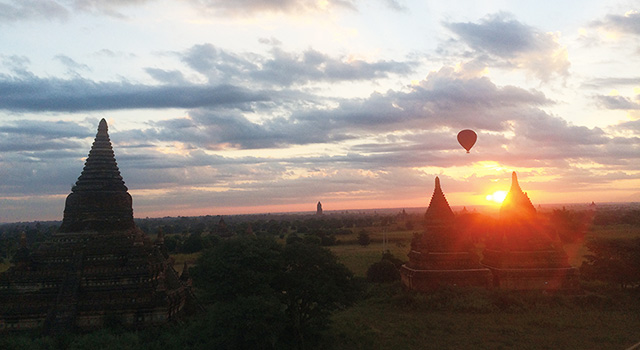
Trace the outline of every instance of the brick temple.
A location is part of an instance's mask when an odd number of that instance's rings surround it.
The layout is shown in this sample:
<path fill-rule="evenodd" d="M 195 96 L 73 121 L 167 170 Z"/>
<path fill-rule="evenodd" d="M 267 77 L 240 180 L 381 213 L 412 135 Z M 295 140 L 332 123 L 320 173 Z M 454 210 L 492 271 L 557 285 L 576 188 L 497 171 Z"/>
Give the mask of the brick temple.
<path fill-rule="evenodd" d="M 163 244 L 162 234 L 153 242 L 134 223 L 131 197 L 120 174 L 109 137 L 107 123 L 103 118 L 99 124 L 98 131 L 82 172 L 66 200 L 63 222 L 58 231 L 36 248 L 30 249 L 22 238 L 20 248 L 13 260 L 13 266 L 0 276 L 0 331 L 23 330 L 36 330 L 49 334 L 80 330 L 92 330 L 115 322 L 131 329 L 167 323 L 180 317 L 191 305 L 195 305 L 186 266 L 181 276 L 175 270 Z"/>
<path fill-rule="evenodd" d="M 470 239 L 457 230 L 455 217 L 441 188 L 439 178 L 435 177 L 435 188 L 429 206 L 425 214 L 425 229 L 423 233 L 414 237 L 409 255 L 409 262 L 401 267 L 401 278 L 404 285 L 411 289 L 422 291 L 432 290 L 442 286 L 469 286 L 490 287 L 492 278 L 491 271 L 480 264 L 478 256 L 475 252 L 475 247 Z"/>
<path fill-rule="evenodd" d="M 520 187 L 516 173 L 513 171 L 511 188 L 501 206 L 498 232 L 487 240 L 483 255 L 482 264 L 490 269 L 493 275 L 493 287 L 510 290 L 534 290 L 575 292 L 580 289 L 577 270 L 569 265 L 567 256 L 563 249 L 560 241 L 549 234 L 549 230 L 544 228 L 538 219 L 536 210 L 528 196 Z"/>

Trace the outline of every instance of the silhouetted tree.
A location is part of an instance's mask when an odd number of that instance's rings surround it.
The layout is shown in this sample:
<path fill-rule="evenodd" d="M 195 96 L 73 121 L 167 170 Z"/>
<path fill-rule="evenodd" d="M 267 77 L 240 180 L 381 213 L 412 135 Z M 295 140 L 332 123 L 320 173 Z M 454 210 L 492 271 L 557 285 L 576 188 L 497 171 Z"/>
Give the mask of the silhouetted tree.
<path fill-rule="evenodd" d="M 358 243 L 363 246 L 368 246 L 371 242 L 370 236 L 368 232 L 364 229 L 360 231 L 358 235 Z"/>
<path fill-rule="evenodd" d="M 370 266 L 367 271 L 367 278 L 370 282 L 379 283 L 391 282 L 396 281 L 400 279 L 400 275 L 398 269 L 390 260 L 383 259 L 375 263 Z"/>
<path fill-rule="evenodd" d="M 619 285 L 622 289 L 631 286 L 638 286 L 640 283 L 640 238 L 623 240 L 624 239 L 601 239 L 588 241 L 586 245 L 591 254 L 585 256 L 585 260 L 582 264 L 580 269 L 582 277 L 588 280 L 599 280 Z"/>

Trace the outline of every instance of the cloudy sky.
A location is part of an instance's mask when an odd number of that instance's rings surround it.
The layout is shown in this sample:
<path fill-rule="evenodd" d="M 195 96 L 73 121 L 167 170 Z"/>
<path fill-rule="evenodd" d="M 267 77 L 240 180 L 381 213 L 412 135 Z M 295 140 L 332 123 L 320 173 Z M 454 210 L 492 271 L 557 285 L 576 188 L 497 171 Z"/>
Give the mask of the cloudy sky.
<path fill-rule="evenodd" d="M 484 205 L 488 194 L 509 188 L 511 171 L 517 171 L 522 186 L 535 204 L 640 201 L 640 1 L 575 1 L 241 0 L 0 0 L 0 222 L 61 219 L 66 196 L 79 176 L 101 118 L 106 118 L 119 167 L 134 200 L 135 217 L 145 217 L 315 210 L 315 203 L 322 200 L 325 210 L 427 206 L 437 175 L 451 205 Z M 469 155 L 457 144 L 456 135 L 462 129 L 475 129 L 479 139 Z"/>

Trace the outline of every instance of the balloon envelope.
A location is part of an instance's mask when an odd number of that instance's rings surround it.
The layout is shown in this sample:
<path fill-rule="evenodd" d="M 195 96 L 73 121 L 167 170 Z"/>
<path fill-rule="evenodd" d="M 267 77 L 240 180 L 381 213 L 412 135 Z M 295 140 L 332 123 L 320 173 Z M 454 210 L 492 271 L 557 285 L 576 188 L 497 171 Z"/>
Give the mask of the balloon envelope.
<path fill-rule="evenodd" d="M 473 146 L 475 143 L 477 139 L 477 134 L 472 130 L 467 129 L 460 131 L 457 136 L 458 141 L 462 147 L 466 149 L 467 153 L 469 153 L 469 151 Z"/>

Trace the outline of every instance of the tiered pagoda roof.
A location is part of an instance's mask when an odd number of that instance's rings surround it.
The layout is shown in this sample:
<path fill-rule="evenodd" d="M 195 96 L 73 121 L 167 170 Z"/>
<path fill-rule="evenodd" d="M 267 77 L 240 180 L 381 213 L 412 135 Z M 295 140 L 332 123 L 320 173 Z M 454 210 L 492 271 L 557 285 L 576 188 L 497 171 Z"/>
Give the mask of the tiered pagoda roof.
<path fill-rule="evenodd" d="M 108 132 L 107 120 L 102 119 L 99 124 L 97 135 L 89 153 L 83 170 L 76 183 L 72 188 L 72 193 L 68 195 L 65 206 L 63 222 L 59 231 L 67 233 L 91 230 L 98 231 L 135 229 L 133 218 L 132 199 L 125 185 L 116 162 Z"/>
<path fill-rule="evenodd" d="M 430 203 L 425 214 L 425 222 L 427 226 L 442 225 L 449 225 L 453 224 L 454 218 L 454 214 L 441 188 L 439 177 L 435 177 L 435 186 Z"/>

